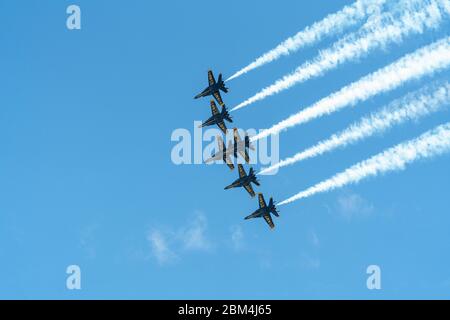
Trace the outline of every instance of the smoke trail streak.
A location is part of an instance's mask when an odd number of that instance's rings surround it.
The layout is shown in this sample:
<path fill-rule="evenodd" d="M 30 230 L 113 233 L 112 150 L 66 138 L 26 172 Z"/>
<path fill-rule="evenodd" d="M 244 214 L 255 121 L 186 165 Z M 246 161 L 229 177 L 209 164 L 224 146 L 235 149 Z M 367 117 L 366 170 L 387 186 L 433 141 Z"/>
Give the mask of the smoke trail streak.
<path fill-rule="evenodd" d="M 396 171 L 405 169 L 406 165 L 421 159 L 432 158 L 450 150 L 450 122 L 449 122 L 423 134 L 417 138 L 400 144 L 355 165 L 325 181 L 319 183 L 279 203 L 278 205 L 284 205 L 300 199 L 309 197 L 316 194 L 332 190 L 350 184 L 357 183 L 367 177 L 374 176 L 391 171 Z"/>
<path fill-rule="evenodd" d="M 236 106 L 230 111 L 235 111 L 246 106 L 287 89 L 300 82 L 304 82 L 313 77 L 320 76 L 326 71 L 330 70 L 345 62 L 359 58 L 378 48 L 382 48 L 393 42 L 401 42 L 405 36 L 413 34 L 422 34 L 426 29 L 437 28 L 444 19 L 443 10 L 446 18 L 448 13 L 445 3 L 450 0 L 424 0 L 415 6 L 414 10 L 408 10 L 406 5 L 400 18 L 395 14 L 389 13 L 385 13 L 376 19 L 372 19 L 363 27 L 361 31 L 350 35 L 337 42 L 330 48 L 320 52 L 316 58 L 303 64 L 292 73 L 285 76 L 277 81 Z"/>
<path fill-rule="evenodd" d="M 250 141 L 254 142 L 271 134 L 275 134 L 294 126 L 307 122 L 324 115 L 330 114 L 343 108 L 349 106 L 353 106 L 378 94 L 392 90 L 409 81 L 423 77 L 444 69 L 450 66 L 450 37 L 446 37 L 436 42 L 422 48 L 401 58 L 393 63 L 374 72 L 330 95 L 320 100 L 311 106 L 302 110 L 295 114 L 252 137 Z"/>
<path fill-rule="evenodd" d="M 367 117 L 362 118 L 359 122 L 353 124 L 346 129 L 313 146 L 263 170 L 257 174 L 259 175 L 268 173 L 283 167 L 311 158 L 321 155 L 326 152 L 355 143 L 363 139 L 386 130 L 395 125 L 398 125 L 410 120 L 417 120 L 420 118 L 442 109 L 450 103 L 450 83 L 446 82 L 443 86 L 438 86 L 426 87 L 416 92 L 407 95 L 403 98 L 393 102 L 379 111 Z"/>
<path fill-rule="evenodd" d="M 330 15 L 299 32 L 295 35 L 287 39 L 273 49 L 267 52 L 242 69 L 238 71 L 225 81 L 229 81 L 238 77 L 248 72 L 264 65 L 278 59 L 282 56 L 288 55 L 304 47 L 318 42 L 324 37 L 329 35 L 342 33 L 346 29 L 352 27 L 371 15 L 378 13 L 383 5 L 388 0 L 358 0 L 350 6 L 345 6 L 342 10 Z"/>

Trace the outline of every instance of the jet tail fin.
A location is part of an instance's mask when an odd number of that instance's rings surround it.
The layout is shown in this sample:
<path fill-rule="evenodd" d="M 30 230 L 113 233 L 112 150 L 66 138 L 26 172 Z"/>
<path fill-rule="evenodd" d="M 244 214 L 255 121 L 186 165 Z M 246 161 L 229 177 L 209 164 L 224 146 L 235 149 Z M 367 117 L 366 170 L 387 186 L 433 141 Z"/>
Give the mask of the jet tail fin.
<path fill-rule="evenodd" d="M 220 90 L 226 93 L 228 93 L 228 88 L 226 87 L 225 86 L 224 82 L 222 78 L 222 74 L 219 74 L 218 81 L 219 86 Z"/>
<path fill-rule="evenodd" d="M 272 197 L 271 196 L 268 207 L 270 208 L 270 212 L 276 216 L 277 217 L 279 217 L 279 213 L 276 208 L 275 205 L 275 204 Z"/>
<path fill-rule="evenodd" d="M 251 180 L 255 185 L 260 186 L 260 184 L 257 178 L 253 169 L 254 168 L 250 168 L 249 173 L 250 178 L 251 176 Z"/>
<path fill-rule="evenodd" d="M 222 114 L 223 118 L 227 120 L 228 122 L 232 123 L 233 121 L 232 122 L 232 118 L 229 114 L 229 113 L 226 108 L 225 105 L 222 108 Z"/>
<path fill-rule="evenodd" d="M 254 146 L 251 144 L 250 139 L 248 135 L 246 135 L 244 139 L 246 140 L 244 140 L 245 142 L 245 148 L 247 148 L 251 150 L 255 150 Z"/>

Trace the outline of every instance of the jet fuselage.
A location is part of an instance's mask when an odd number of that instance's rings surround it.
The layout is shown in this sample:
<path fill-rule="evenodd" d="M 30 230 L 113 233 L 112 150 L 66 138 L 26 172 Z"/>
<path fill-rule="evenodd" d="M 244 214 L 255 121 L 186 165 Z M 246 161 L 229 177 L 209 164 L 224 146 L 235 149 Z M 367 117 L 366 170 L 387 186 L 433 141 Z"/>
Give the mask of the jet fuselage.
<path fill-rule="evenodd" d="M 242 143 L 238 144 L 233 144 L 228 148 L 226 148 L 223 152 L 223 156 L 232 156 L 236 158 L 237 160 L 238 156 L 238 151 L 241 150 L 245 151 L 246 150 L 244 144 Z M 220 152 L 215 154 L 214 153 L 213 157 L 219 157 L 217 156 L 222 155 L 222 152 Z M 221 156 L 220 157 L 219 159 L 221 159 Z"/>
<path fill-rule="evenodd" d="M 251 214 L 248 216 L 244 218 L 246 219 L 259 218 L 265 216 L 263 215 L 269 214 L 270 216 L 270 211 L 268 207 L 264 207 L 256 210 Z"/>
<path fill-rule="evenodd" d="M 240 178 L 236 179 L 233 183 L 226 187 L 224 188 L 227 189 L 241 187 L 248 185 L 252 182 L 251 177 L 252 176 L 247 175 L 247 176 Z"/>
<path fill-rule="evenodd" d="M 220 113 L 219 114 L 213 115 L 205 121 L 202 125 L 202 127 L 209 126 L 220 123 L 221 122 L 225 120 L 224 114 Z"/>
<path fill-rule="evenodd" d="M 220 88 L 221 88 L 221 84 L 219 83 L 214 83 L 214 84 L 209 86 L 202 91 L 201 93 L 196 96 L 195 95 L 195 99 L 197 99 L 201 97 L 204 97 L 212 95 L 217 92 L 219 92 Z"/>

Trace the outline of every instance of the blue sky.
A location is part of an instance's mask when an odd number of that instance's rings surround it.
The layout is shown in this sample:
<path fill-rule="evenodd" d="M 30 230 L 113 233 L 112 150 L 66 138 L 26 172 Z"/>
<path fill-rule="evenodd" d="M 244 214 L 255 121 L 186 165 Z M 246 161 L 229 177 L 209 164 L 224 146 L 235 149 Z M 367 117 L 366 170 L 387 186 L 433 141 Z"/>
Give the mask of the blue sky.
<path fill-rule="evenodd" d="M 114 298 L 267 298 L 271 299 L 328 298 L 448 298 L 450 290 L 449 154 L 413 164 L 407 170 L 363 181 L 357 185 L 319 195 L 281 207 L 275 231 L 270 231 L 262 220 L 242 220 L 258 206 L 243 190 L 222 190 L 238 175 L 222 166 L 174 165 L 171 160 L 171 133 L 178 128 L 193 129 L 193 121 L 209 118 L 208 99 L 195 100 L 191 98 L 206 86 L 206 72 L 210 67 L 227 77 L 281 41 L 352 1 L 229 1 L 225 4 L 208 1 L 75 1 L 82 9 L 82 30 L 67 31 L 65 10 L 73 1 L 0 1 L 0 88 L 0 298 L 47 298 L 70 299 Z M 448 34 L 448 25 L 381 50 L 232 114 L 240 128 L 265 128 L 342 87 L 416 49 Z M 450 119 L 445 111 L 396 128 L 358 144 L 284 169 L 274 176 L 261 177 L 261 191 L 279 201 L 393 145 L 412 138 Z M 280 158 L 289 156 L 343 128 L 372 111 L 434 79 L 448 79 L 450 73 L 445 71 L 369 100 L 359 105 L 290 130 L 280 135 Z M 336 36 L 228 82 L 230 93 L 223 96 L 227 105 L 234 106 L 334 43 Z M 75 263 L 82 269 L 82 290 L 66 290 L 66 267 Z M 378 264 L 382 271 L 382 290 L 366 289 L 366 266 Z"/>

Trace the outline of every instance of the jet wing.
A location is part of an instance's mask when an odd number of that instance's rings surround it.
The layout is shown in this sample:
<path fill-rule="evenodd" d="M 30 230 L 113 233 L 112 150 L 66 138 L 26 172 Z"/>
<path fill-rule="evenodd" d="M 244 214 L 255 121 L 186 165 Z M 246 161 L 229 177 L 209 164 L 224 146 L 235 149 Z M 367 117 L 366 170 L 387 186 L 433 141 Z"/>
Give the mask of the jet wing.
<path fill-rule="evenodd" d="M 215 115 L 216 116 L 220 114 L 220 113 L 213 99 L 210 101 L 211 111 L 214 119 Z M 218 122 L 217 123 L 218 126 L 221 130 L 225 135 L 227 133 L 227 129 L 225 125 L 223 120 L 222 120 Z"/>
<path fill-rule="evenodd" d="M 219 149 L 219 152 L 217 153 L 224 153 L 225 151 L 225 145 L 223 140 L 221 136 L 219 135 L 216 136 L 216 137 Z"/>
<path fill-rule="evenodd" d="M 217 115 L 219 114 L 219 111 L 213 99 L 212 101 L 211 99 L 210 103 L 212 115 L 216 116 Z"/>
<path fill-rule="evenodd" d="M 244 185 L 244 187 L 246 190 L 251 196 L 252 197 L 256 196 L 255 195 L 255 193 L 250 183 L 246 185 Z"/>
<path fill-rule="evenodd" d="M 224 134 L 227 134 L 227 129 L 223 121 L 221 121 L 217 123 L 218 126 Z"/>
<path fill-rule="evenodd" d="M 224 104 L 221 96 L 219 91 L 215 91 L 213 94 L 214 98 L 216 99 L 220 106 L 223 106 Z"/>
<path fill-rule="evenodd" d="M 266 204 L 262 193 L 259 193 L 258 195 L 258 199 L 260 208 L 262 208 L 266 207 Z"/>
<path fill-rule="evenodd" d="M 208 72 L 208 80 L 209 86 L 214 85 L 216 82 L 212 71 L 210 69 Z"/>
<path fill-rule="evenodd" d="M 241 141 L 241 139 L 238 132 L 237 128 L 234 128 L 233 131 L 234 140 L 235 144 L 239 144 Z"/>
<path fill-rule="evenodd" d="M 271 214 L 266 214 L 262 217 L 264 217 L 264 219 L 267 223 L 272 230 L 275 226 L 270 215 Z"/>
<path fill-rule="evenodd" d="M 250 159 L 249 160 L 249 156 L 246 150 L 244 149 L 245 150 L 241 149 L 238 149 L 239 154 L 243 157 L 241 158 L 244 158 L 245 162 L 248 163 L 249 163 Z"/>
<path fill-rule="evenodd" d="M 207 163 L 211 162 L 215 160 L 220 160 L 224 158 L 225 149 L 225 145 L 221 136 L 219 135 L 216 136 L 216 142 L 217 140 L 219 150 L 211 157 L 204 161 Z"/>
<path fill-rule="evenodd" d="M 242 178 L 246 176 L 246 174 L 242 164 L 238 164 L 239 177 Z"/>
<path fill-rule="evenodd" d="M 235 169 L 234 168 L 234 165 L 228 153 L 226 153 L 225 157 L 225 161 L 228 166 L 230 169 L 231 170 Z"/>

